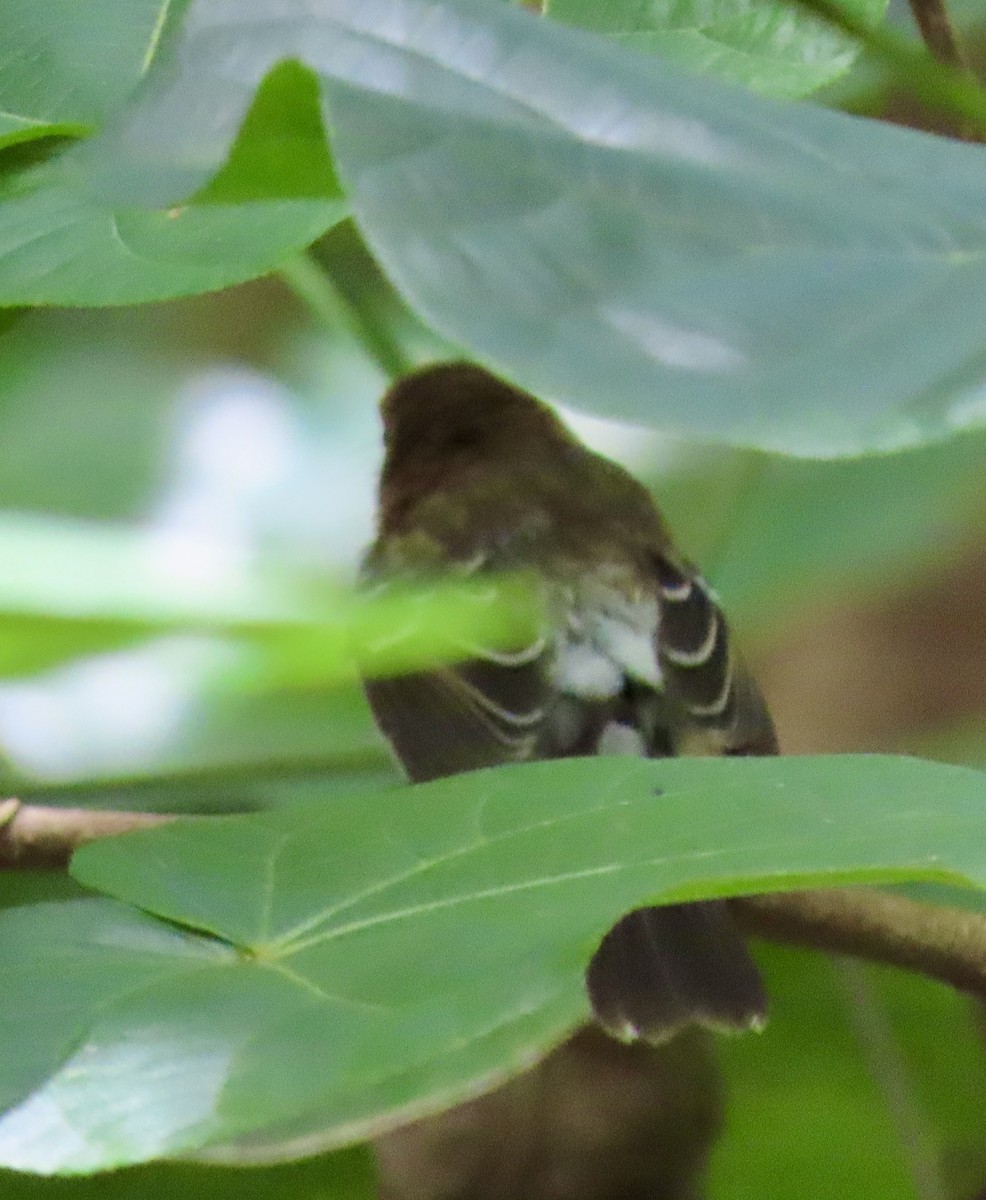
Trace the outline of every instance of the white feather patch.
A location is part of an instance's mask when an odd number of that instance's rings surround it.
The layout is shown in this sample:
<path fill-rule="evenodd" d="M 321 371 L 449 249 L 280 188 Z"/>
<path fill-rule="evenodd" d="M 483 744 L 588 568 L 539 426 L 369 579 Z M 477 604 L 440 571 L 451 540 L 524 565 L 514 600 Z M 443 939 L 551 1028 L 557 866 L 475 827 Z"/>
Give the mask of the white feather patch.
<path fill-rule="evenodd" d="M 622 692 L 624 677 L 623 669 L 590 641 L 577 641 L 563 636 L 559 641 L 551 669 L 552 681 L 555 688 L 564 693 L 587 699 L 607 699 Z"/>
<path fill-rule="evenodd" d="M 596 594 L 590 598 L 596 603 L 585 604 L 569 612 L 567 621 L 557 635 L 551 681 L 559 691 L 585 699 L 606 699 L 621 693 L 628 677 L 657 688 L 661 686 L 661 673 L 656 650 L 659 613 L 656 601 L 650 598 L 632 600 L 617 591 L 607 590 L 603 598 Z"/>
<path fill-rule="evenodd" d="M 597 743 L 597 753 L 604 755 L 617 755 L 646 756 L 647 750 L 645 740 L 639 730 L 630 726 L 615 722 L 610 722 L 603 729 Z"/>

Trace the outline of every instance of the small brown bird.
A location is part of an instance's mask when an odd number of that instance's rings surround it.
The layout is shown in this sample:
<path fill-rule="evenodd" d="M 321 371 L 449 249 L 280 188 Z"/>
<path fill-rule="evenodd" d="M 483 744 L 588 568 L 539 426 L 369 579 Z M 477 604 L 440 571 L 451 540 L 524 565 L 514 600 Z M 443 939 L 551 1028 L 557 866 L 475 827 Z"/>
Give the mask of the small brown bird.
<path fill-rule="evenodd" d="M 657 757 L 686 753 L 745 755 L 777 753 L 776 735 L 763 699 L 730 643 L 727 625 L 706 582 L 677 552 L 647 490 L 619 466 L 585 448 L 544 404 L 472 364 L 454 363 L 424 369 L 399 381 L 382 400 L 385 446 L 377 537 L 366 558 L 363 577 L 371 581 L 534 571 L 545 593 L 548 629 L 516 651 L 486 650 L 457 665 L 363 683 L 374 715 L 412 782 L 509 762 L 627 751 Z M 687 1023 L 737 1029 L 761 1025 L 767 1004 L 759 975 L 724 903 L 707 901 L 638 909 L 621 919 L 603 940 L 588 968 L 586 982 L 595 1015 L 607 1029 L 624 1039 L 662 1040 Z"/>

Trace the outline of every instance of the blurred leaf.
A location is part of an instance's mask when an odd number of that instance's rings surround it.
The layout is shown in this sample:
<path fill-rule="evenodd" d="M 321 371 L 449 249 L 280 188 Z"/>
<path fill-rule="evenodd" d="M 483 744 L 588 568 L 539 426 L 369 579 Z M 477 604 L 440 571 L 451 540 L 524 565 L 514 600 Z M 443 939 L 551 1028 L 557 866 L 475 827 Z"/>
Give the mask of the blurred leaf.
<path fill-rule="evenodd" d="M 108 205 L 91 197 L 71 161 L 64 158 L 0 177 L 0 305 L 98 305 L 131 304 L 219 289 L 268 273 L 347 215 L 341 199 L 304 199 L 182 206 L 153 211 L 124 205 Z"/>
<path fill-rule="evenodd" d="M 713 1154 L 710 1193 L 716 1200 L 759 1200 L 787 1195 L 793 1178 L 803 1200 L 829 1200 L 834 1196 L 866 1197 L 870 1200 L 919 1200 L 907 1167 L 907 1157 L 880 1091 L 868 1073 L 848 1021 L 845 998 L 825 957 L 764 945 L 757 950 L 771 997 L 771 1020 L 761 1037 L 723 1040 L 719 1045 L 733 1102 L 726 1134 Z M 971 1196 L 981 1179 L 970 1170 L 977 1156 L 982 1162 L 983 1114 L 986 1109 L 986 1062 L 970 1019 L 969 1001 L 950 989 L 915 976 L 889 971 L 867 971 L 885 1004 L 917 1094 L 942 1148 L 950 1196 Z M 770 1130 L 769 1147 L 765 1149 L 764 1130 Z"/>
<path fill-rule="evenodd" d="M 177 393 L 188 366 L 179 362 L 173 346 L 162 346 L 160 332 L 147 309 L 91 313 L 45 311 L 23 314 L 0 334 L 0 508 L 36 510 L 80 516 L 120 518 L 145 509 L 161 480 L 165 446 L 172 436 Z"/>
<path fill-rule="evenodd" d="M 141 641 L 147 636 L 147 627 L 135 622 L 93 619 L 82 621 L 54 616 L 43 617 L 4 612 L 0 617 L 0 677 L 26 676 L 46 669 L 59 663 L 116 649 Z"/>
<path fill-rule="evenodd" d="M 163 789 L 157 805 L 180 812 L 198 803 L 188 790 L 223 786 L 235 771 L 253 770 L 260 775 L 338 772 L 345 778 L 390 775 L 389 763 L 354 681 L 356 672 L 383 674 L 460 658 L 471 644 L 513 645 L 528 641 L 538 606 L 523 581 L 448 582 L 415 590 L 390 588 L 368 594 L 312 582 L 307 575 L 283 569 L 182 574 L 149 532 L 116 526 L 49 521 L 36 515 L 0 515 L 0 678 L 0 747 L 10 759 L 0 778 L 17 791 L 53 783 L 134 785 L 155 780 Z M 213 772 L 211 782 L 193 778 L 201 771 Z"/>
<path fill-rule="evenodd" d="M 1 1062 L 13 1107 L 0 1122 L 0 1162 L 41 1171 L 91 1170 L 226 1142 L 232 1157 L 309 1151 L 361 1136 L 380 1115 L 450 1100 L 546 1047 L 585 1013 L 580 971 L 595 942 L 617 915 L 649 898 L 675 899 L 825 881 L 965 877 L 985 884 L 983 775 L 910 759 L 848 758 L 760 760 L 575 760 L 510 767 L 347 799 L 336 794 L 278 813 L 184 823 L 91 845 L 77 854 L 72 872 L 84 884 L 211 936 L 190 970 L 188 938 L 150 927 L 161 974 L 146 979 L 147 942 L 138 923 L 129 936 L 140 977 L 128 978 L 119 950 L 119 910 L 107 902 L 60 906 L 54 934 L 30 907 L 0 914 L 4 975 L 50 997 L 45 1039 L 38 1049 L 12 1029 Z M 63 927 L 88 990 L 59 1007 L 67 946 L 56 930 Z M 109 944 L 117 973 L 100 969 Z M 90 924 L 74 929 L 79 911 Z"/>
<path fill-rule="evenodd" d="M 374 1186 L 375 1171 L 371 1151 L 361 1146 L 287 1165 L 239 1170 L 197 1165 L 158 1163 L 82 1179 L 55 1179 L 0 1171 L 0 1190 L 6 1200 L 146 1200 L 154 1196 L 188 1197 L 197 1200 L 371 1200 L 376 1194 Z"/>
<path fill-rule="evenodd" d="M 542 608 L 540 593 L 532 580 L 520 574 L 476 579 L 441 578 L 432 583 L 410 582 L 403 586 L 392 583 L 334 601 L 339 620 L 317 624 L 286 624 L 258 641 L 261 653 L 258 667 L 265 676 L 273 674 L 293 683 L 324 682 L 332 664 L 343 661 L 369 676 L 391 676 L 438 663 L 457 662 L 474 653 L 478 644 L 512 649 L 530 644 L 541 624 Z"/>
<path fill-rule="evenodd" d="M 719 0 L 711 5 L 692 0 L 683 4 L 662 0 L 610 0 L 603 6 L 588 0 L 550 0 L 546 7 L 553 19 L 608 35 L 625 46 L 672 60 L 705 73 L 747 86 L 763 94 L 792 97 L 805 95 L 841 76 L 851 66 L 860 48 L 857 42 L 840 33 L 796 5 L 778 0 Z M 858 0 L 844 7 L 860 20 L 875 25 L 887 9 L 884 0 Z"/>
<path fill-rule="evenodd" d="M 0 64 L 0 144 L 65 132 L 77 132 L 99 123 L 134 87 L 152 59 L 166 19 L 181 8 L 167 0 L 127 0 L 125 7 L 102 0 L 81 5 L 75 0 L 0 0 L 0 27 L 4 32 L 4 54 Z"/>
<path fill-rule="evenodd" d="M 255 568 L 204 577 L 177 574 L 150 532 L 121 525 L 46 518 L 40 514 L 0 513 L 0 554 L 5 566 L 0 578 L 0 612 L 96 622 L 105 630 L 110 621 L 151 630 L 186 625 L 218 629 L 299 616 L 299 596 L 284 577 Z"/>
<path fill-rule="evenodd" d="M 297 0 L 234 0 L 219 13 L 207 3 L 190 5 L 172 60 L 153 75 L 121 125 L 86 148 L 86 166 L 107 193 L 154 204 L 195 191 L 220 164 L 262 77 L 281 58 L 299 58 L 319 74 L 327 99 L 336 160 L 369 243 L 397 285 L 439 330 L 531 389 L 601 414 L 648 423 L 683 434 L 822 456 L 920 444 L 985 420 L 980 386 L 986 376 L 982 313 L 985 164 L 979 148 L 795 104 L 783 106 L 712 81 L 674 73 L 606 43 L 507 6 L 468 0 L 389 0 L 371 8 L 354 0 L 332 0 L 315 14 Z"/>
<path fill-rule="evenodd" d="M 0 514 L 0 623 L 7 623 L 5 645 L 0 648 L 0 674 L 48 664 L 59 642 L 70 650 L 74 635 L 80 654 L 154 633 L 182 630 L 228 633 L 258 653 L 245 669 L 282 682 L 319 683 L 351 677 L 357 663 L 367 674 L 386 675 L 464 657 L 476 643 L 509 646 L 529 640 L 540 616 L 539 597 L 525 578 L 447 580 L 358 591 L 333 588 L 284 571 L 242 568 L 206 576 L 178 573 L 151 531 L 94 523 L 53 521 L 36 514 Z"/>
<path fill-rule="evenodd" d="M 947 557 L 974 530 L 985 529 L 986 489 L 982 468 L 986 449 L 986 436 L 968 433 L 945 442 L 895 455 L 875 455 L 847 461 L 809 461 L 748 453 L 717 456 L 659 482 L 654 489 L 682 545 L 712 579 L 732 620 L 763 641 L 781 619 L 789 619 L 804 605 L 816 607 L 887 584 L 892 576 L 912 576 Z"/>
<path fill-rule="evenodd" d="M 402 776 L 374 725 L 358 686 L 296 692 L 280 689 L 243 693 L 215 679 L 188 679 L 186 702 L 175 717 L 164 714 L 149 737 L 134 739 L 122 722 L 110 718 L 131 699 L 123 687 L 114 707 L 90 702 L 84 713 L 65 703 L 46 723 L 32 710 L 32 741 L 5 747 L 17 759 L 0 772 L 0 788 L 26 799 L 54 805 L 184 813 L 247 812 L 294 803 L 308 791 L 321 796 L 336 792 L 353 795 L 357 789 L 375 790 L 401 782 Z M 145 684 L 141 698 L 145 708 L 154 694 L 153 680 Z M 76 707 L 81 708 L 87 698 L 84 693 Z"/>

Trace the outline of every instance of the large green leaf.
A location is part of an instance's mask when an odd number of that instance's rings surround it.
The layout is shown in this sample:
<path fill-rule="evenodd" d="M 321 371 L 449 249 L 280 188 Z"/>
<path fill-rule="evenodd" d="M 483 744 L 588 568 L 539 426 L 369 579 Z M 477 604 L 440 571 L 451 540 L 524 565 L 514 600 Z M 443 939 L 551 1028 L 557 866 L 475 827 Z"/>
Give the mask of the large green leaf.
<path fill-rule="evenodd" d="M 442 332 L 530 388 L 588 409 L 696 436 L 822 455 L 917 444 L 985 419 L 979 387 L 986 373 L 983 327 L 986 162 L 979 148 L 795 104 L 783 106 L 712 81 L 661 69 L 606 42 L 506 6 L 470 0 L 385 0 L 371 8 L 357 0 L 331 0 L 316 11 L 296 0 L 228 0 L 190 5 L 173 57 L 156 71 L 119 126 L 91 148 L 88 164 L 108 194 L 150 204 L 195 190 L 221 162 L 257 85 L 275 62 L 296 57 L 316 71 L 324 85 L 336 159 L 368 241 L 397 285 Z"/>
<path fill-rule="evenodd" d="M 103 1003 L 129 991 L 206 970 L 234 956 L 230 948 L 182 933 L 124 906 L 107 900 L 84 900 L 75 902 L 32 905 L 4 910 L 2 915 L 4 996 L 2 1023 L 4 1047 L 0 1089 L 0 1102 L 5 1108 L 28 1094 L 81 1046 L 90 1017 Z"/>
<path fill-rule="evenodd" d="M 767 95 L 802 96 L 838 78 L 853 64 L 859 49 L 858 44 L 801 8 L 781 0 L 720 0 L 712 5 L 696 0 L 673 4 L 668 0 L 609 0 L 604 6 L 588 0 L 551 0 L 544 6 L 554 19 L 606 34 L 628 47 L 674 60 L 702 72 L 742 84 Z M 872 24 L 881 18 L 887 6 L 880 0 L 858 2 L 845 6 L 856 18 Z"/>
<path fill-rule="evenodd" d="M 74 874 L 83 883 L 195 931 L 205 940 L 190 965 L 189 936 L 136 921 L 128 935 L 106 933 L 123 921 L 117 902 L 89 902 L 85 929 L 75 929 L 77 904 L 52 909 L 67 934 L 50 936 L 38 909 L 10 909 L 0 921 L 16 921 L 17 936 L 0 935 L 5 975 L 44 995 L 54 1011 L 39 1049 L 16 1028 L 0 1051 L 0 1077 L 9 1080 L 11 1108 L 0 1121 L 0 1163 L 49 1172 L 89 1170 L 222 1144 L 233 1159 L 295 1153 L 359 1137 L 382 1120 L 448 1100 L 541 1051 L 586 1013 L 580 972 L 597 939 L 621 912 L 649 898 L 678 899 L 823 881 L 930 877 L 986 882 L 984 778 L 980 773 L 910 760 L 847 758 L 759 760 L 593 760 L 532 764 L 349 798 L 336 794 L 281 812 L 180 824 L 88 846 L 75 857 Z M 67 1001 L 59 982 L 68 966 L 90 981 Z M 144 965 L 152 949 L 161 971 L 151 979 Z M 116 973 L 101 971 L 107 953 Z"/>
<path fill-rule="evenodd" d="M 68 151 L 53 155 L 49 146 L 9 152 L 0 165 L 0 305 L 52 304 L 81 305 L 131 304 L 218 289 L 261 275 L 284 263 L 348 213 L 328 153 L 318 105 L 317 85 L 311 74 L 295 64 L 284 64 L 270 74 L 253 99 L 234 144 L 224 154 L 223 168 L 193 203 L 153 210 L 102 202 L 87 185 L 86 173 Z"/>

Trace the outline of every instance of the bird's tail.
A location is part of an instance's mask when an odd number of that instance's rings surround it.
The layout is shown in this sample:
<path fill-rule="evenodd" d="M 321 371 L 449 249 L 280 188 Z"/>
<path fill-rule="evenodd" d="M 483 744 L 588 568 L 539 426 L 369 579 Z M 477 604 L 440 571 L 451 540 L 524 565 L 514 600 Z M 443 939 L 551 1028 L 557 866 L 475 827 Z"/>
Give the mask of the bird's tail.
<path fill-rule="evenodd" d="M 760 975 L 724 901 L 704 901 L 635 910 L 623 917 L 604 938 L 587 970 L 586 985 L 596 1018 L 610 1033 L 623 1040 L 644 1039 L 651 1042 L 665 1041 L 683 1026 L 696 1023 L 720 1030 L 737 1031 L 760 1028 L 765 1021 L 767 1001 Z"/>

